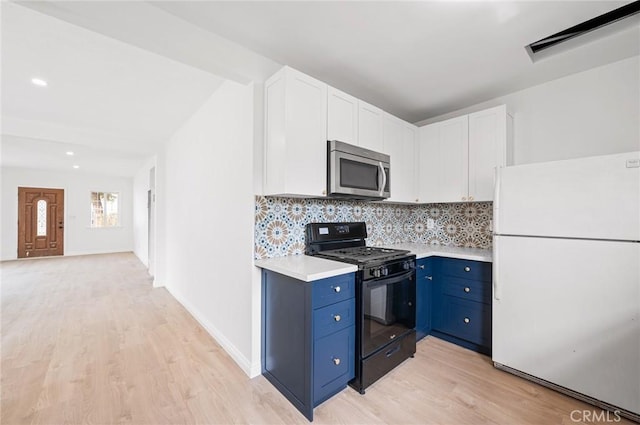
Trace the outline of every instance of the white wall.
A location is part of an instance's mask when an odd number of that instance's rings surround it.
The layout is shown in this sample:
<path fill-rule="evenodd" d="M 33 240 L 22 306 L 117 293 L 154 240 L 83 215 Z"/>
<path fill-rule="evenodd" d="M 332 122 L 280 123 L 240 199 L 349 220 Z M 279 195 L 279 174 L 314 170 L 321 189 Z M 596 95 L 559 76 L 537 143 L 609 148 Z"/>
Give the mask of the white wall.
<path fill-rule="evenodd" d="M 149 247 L 148 240 L 149 235 L 148 220 L 148 192 L 151 188 L 150 183 L 150 170 L 155 167 L 156 159 L 154 156 L 146 162 L 135 175 L 133 179 L 133 224 L 134 252 L 141 262 L 148 267 L 150 266 L 149 257 Z"/>
<path fill-rule="evenodd" d="M 227 80 L 178 131 L 167 144 L 165 151 L 158 158 L 157 189 L 158 235 L 158 278 L 167 288 L 214 337 L 250 376 L 261 363 L 254 355 L 252 322 L 258 312 L 252 311 L 253 289 L 253 228 L 254 224 L 253 167 L 253 146 L 254 140 L 253 117 L 253 85 L 243 86 Z"/>
<path fill-rule="evenodd" d="M 451 113 L 419 122 L 420 126 L 505 103 L 514 115 L 514 158 L 516 164 L 537 162 L 627 152 L 640 149 L 640 58 L 636 56 L 624 60 L 565 77 L 459 110 Z"/>
<path fill-rule="evenodd" d="M 18 187 L 44 187 L 65 189 L 65 207 L 64 255 L 75 255 L 132 251 L 133 245 L 132 212 L 132 182 L 130 178 L 108 176 L 72 171 L 68 172 L 8 167 L 2 167 L 2 189 L 1 198 L 2 202 L 1 241 L 0 259 L 5 260 L 17 259 L 17 251 Z M 116 228 L 106 228 L 94 229 L 90 228 L 90 191 L 120 192 L 120 202 L 121 226 Z"/>

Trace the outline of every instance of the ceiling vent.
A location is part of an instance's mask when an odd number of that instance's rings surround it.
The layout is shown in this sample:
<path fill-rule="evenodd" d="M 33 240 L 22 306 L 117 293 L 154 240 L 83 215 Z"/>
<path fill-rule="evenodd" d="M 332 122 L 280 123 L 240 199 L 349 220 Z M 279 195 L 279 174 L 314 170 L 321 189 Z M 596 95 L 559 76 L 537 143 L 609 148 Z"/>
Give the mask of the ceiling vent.
<path fill-rule="evenodd" d="M 603 37 L 614 32 L 638 23 L 640 16 L 640 0 L 637 0 L 618 8 L 581 23 L 532 43 L 525 47 L 533 62 L 556 53 L 568 50 L 574 47 L 585 44 L 590 41 Z M 633 17 L 635 19 L 627 19 Z"/>

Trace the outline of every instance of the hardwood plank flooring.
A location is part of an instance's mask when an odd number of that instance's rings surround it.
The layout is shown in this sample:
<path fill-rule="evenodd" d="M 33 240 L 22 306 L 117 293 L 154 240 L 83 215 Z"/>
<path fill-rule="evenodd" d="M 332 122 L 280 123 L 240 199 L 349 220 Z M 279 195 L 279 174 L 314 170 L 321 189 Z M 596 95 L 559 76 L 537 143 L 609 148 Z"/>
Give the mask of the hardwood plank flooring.
<path fill-rule="evenodd" d="M 226 353 L 165 289 L 154 289 L 144 267 L 132 253 L 115 254 L 5 262 L 1 264 L 1 318 L 2 330 L 0 398 L 1 424 L 224 424 L 231 423 L 272 424 L 309 423 L 264 377 L 249 379 Z M 365 397 L 348 388 L 315 409 L 315 424 L 554 424 L 599 423 L 579 414 L 570 415 L 575 410 L 600 413 L 599 409 L 493 368 L 489 358 L 429 336 L 418 343 L 417 354 L 368 389 Z M 623 419 L 615 423 L 632 423 Z"/>

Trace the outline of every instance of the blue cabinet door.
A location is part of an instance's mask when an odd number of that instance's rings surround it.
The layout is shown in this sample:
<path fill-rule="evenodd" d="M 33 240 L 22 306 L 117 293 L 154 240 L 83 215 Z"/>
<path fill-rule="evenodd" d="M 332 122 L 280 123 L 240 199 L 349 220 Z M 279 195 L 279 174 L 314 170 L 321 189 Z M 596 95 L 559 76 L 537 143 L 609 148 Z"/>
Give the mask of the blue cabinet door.
<path fill-rule="evenodd" d="M 433 285 L 435 277 L 435 270 L 437 262 L 437 258 L 424 258 L 417 260 L 416 265 L 417 269 L 416 276 L 416 339 L 420 340 L 431 332 L 433 309 Z"/>

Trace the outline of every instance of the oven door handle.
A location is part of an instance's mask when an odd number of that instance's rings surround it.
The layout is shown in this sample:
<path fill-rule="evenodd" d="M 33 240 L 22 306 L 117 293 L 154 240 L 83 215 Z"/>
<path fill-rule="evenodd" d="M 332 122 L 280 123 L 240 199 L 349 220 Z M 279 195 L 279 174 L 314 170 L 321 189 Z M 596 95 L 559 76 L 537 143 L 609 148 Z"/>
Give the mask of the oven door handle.
<path fill-rule="evenodd" d="M 374 288 L 380 286 L 394 284 L 398 283 L 410 277 L 415 274 L 415 270 L 411 270 L 398 276 L 392 277 L 384 277 L 378 278 L 374 280 L 366 282 L 366 288 Z"/>

